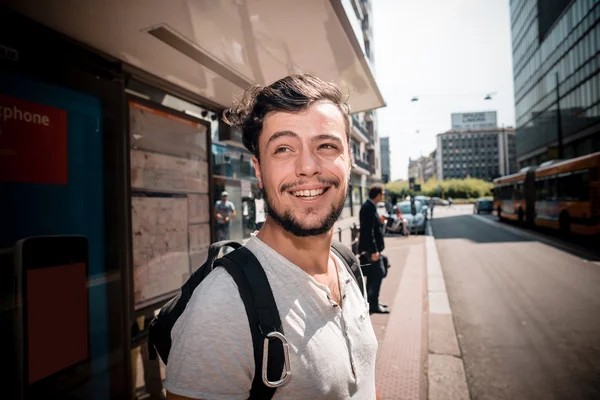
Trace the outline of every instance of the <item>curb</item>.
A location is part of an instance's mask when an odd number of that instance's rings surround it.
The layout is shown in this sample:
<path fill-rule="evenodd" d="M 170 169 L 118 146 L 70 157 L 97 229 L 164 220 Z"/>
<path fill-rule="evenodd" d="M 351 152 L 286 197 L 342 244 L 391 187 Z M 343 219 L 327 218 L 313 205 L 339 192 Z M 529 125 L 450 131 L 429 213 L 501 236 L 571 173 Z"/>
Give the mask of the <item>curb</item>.
<path fill-rule="evenodd" d="M 428 350 L 426 367 L 428 388 L 427 400 L 470 400 L 463 359 L 459 344 L 452 313 L 446 289 L 445 282 L 430 221 L 428 226 L 425 246 L 426 248 L 428 324 Z"/>

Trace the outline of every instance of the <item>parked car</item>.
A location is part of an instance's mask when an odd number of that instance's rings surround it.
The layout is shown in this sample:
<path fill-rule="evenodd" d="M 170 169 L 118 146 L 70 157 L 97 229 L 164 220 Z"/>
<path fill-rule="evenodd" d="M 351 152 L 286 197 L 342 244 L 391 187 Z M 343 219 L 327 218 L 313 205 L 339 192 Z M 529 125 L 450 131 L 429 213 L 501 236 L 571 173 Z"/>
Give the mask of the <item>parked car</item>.
<path fill-rule="evenodd" d="M 493 201 L 489 199 L 483 198 L 481 198 L 476 200 L 474 204 L 473 213 L 475 214 L 479 214 L 483 212 L 492 213 L 493 211 Z"/>
<path fill-rule="evenodd" d="M 419 201 L 415 201 L 415 216 L 411 212 L 411 201 L 401 201 L 397 206 L 407 222 L 407 227 L 410 232 L 420 233 L 424 234 L 425 232 L 426 220 L 422 212 L 423 204 Z"/>
<path fill-rule="evenodd" d="M 429 213 L 429 207 L 430 197 L 419 195 L 420 196 L 415 196 L 415 201 L 419 201 L 422 205 L 421 212 L 424 216 L 426 221 L 427 220 Z"/>
<path fill-rule="evenodd" d="M 438 205 L 447 206 L 449 205 L 449 202 L 447 200 L 439 198 L 440 197 L 434 197 L 432 198 L 433 200 L 435 205 L 438 206 Z"/>

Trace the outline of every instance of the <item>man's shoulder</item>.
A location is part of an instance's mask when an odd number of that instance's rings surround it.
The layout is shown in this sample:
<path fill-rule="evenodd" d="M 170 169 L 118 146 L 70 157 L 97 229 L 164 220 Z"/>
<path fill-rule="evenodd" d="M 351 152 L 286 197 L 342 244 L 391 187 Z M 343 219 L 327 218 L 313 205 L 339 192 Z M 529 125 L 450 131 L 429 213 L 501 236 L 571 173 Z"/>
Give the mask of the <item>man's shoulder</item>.
<path fill-rule="evenodd" d="M 251 385 L 254 366 L 252 339 L 245 308 L 234 280 L 224 268 L 217 266 L 201 283 L 194 291 L 184 313 L 176 322 L 171 333 L 172 346 L 167 367 L 165 387 L 169 392 L 192 398 L 247 398 Z"/>
<path fill-rule="evenodd" d="M 365 202 L 364 202 L 361 208 L 361 210 L 372 212 L 372 211 L 376 211 L 376 207 L 374 203 L 372 201 L 368 200 Z"/>
<path fill-rule="evenodd" d="M 200 319 L 211 318 L 222 313 L 230 314 L 228 313 L 241 314 L 245 312 L 242 300 L 235 282 L 229 273 L 223 267 L 217 267 L 203 280 L 193 293 L 186 311 L 190 311 L 187 316 L 193 316 Z"/>

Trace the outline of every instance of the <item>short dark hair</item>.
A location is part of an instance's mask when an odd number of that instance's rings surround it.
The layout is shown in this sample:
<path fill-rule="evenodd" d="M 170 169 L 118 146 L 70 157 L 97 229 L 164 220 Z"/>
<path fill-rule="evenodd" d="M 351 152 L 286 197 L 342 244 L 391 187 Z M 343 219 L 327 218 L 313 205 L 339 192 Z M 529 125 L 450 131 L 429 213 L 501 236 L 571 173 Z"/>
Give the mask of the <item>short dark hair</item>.
<path fill-rule="evenodd" d="M 314 103 L 321 100 L 328 100 L 338 107 L 344 119 L 346 135 L 349 144 L 350 138 L 349 108 L 340 89 L 335 84 L 324 81 L 310 74 L 294 74 L 281 79 L 268 86 L 255 85 L 247 89 L 239 100 L 235 101 L 233 107 L 223 112 L 223 120 L 231 126 L 242 130 L 242 141 L 245 147 L 259 159 L 258 140 L 262 130 L 265 117 L 272 112 L 289 112 L 293 113 L 306 110 Z"/>
<path fill-rule="evenodd" d="M 376 198 L 378 195 L 384 192 L 385 188 L 382 184 L 374 184 L 370 187 L 369 194 L 369 198 L 372 199 Z"/>

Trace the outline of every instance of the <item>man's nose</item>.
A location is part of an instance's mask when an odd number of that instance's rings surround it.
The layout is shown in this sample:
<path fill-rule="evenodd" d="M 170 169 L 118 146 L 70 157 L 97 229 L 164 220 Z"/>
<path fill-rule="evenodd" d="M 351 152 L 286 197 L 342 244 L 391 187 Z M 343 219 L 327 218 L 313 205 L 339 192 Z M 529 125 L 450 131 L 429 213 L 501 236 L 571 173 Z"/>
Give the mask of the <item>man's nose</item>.
<path fill-rule="evenodd" d="M 296 165 L 296 175 L 301 176 L 310 177 L 316 174 L 320 173 L 320 165 L 318 157 L 314 153 L 310 151 L 303 151 L 301 155 L 297 158 Z"/>

